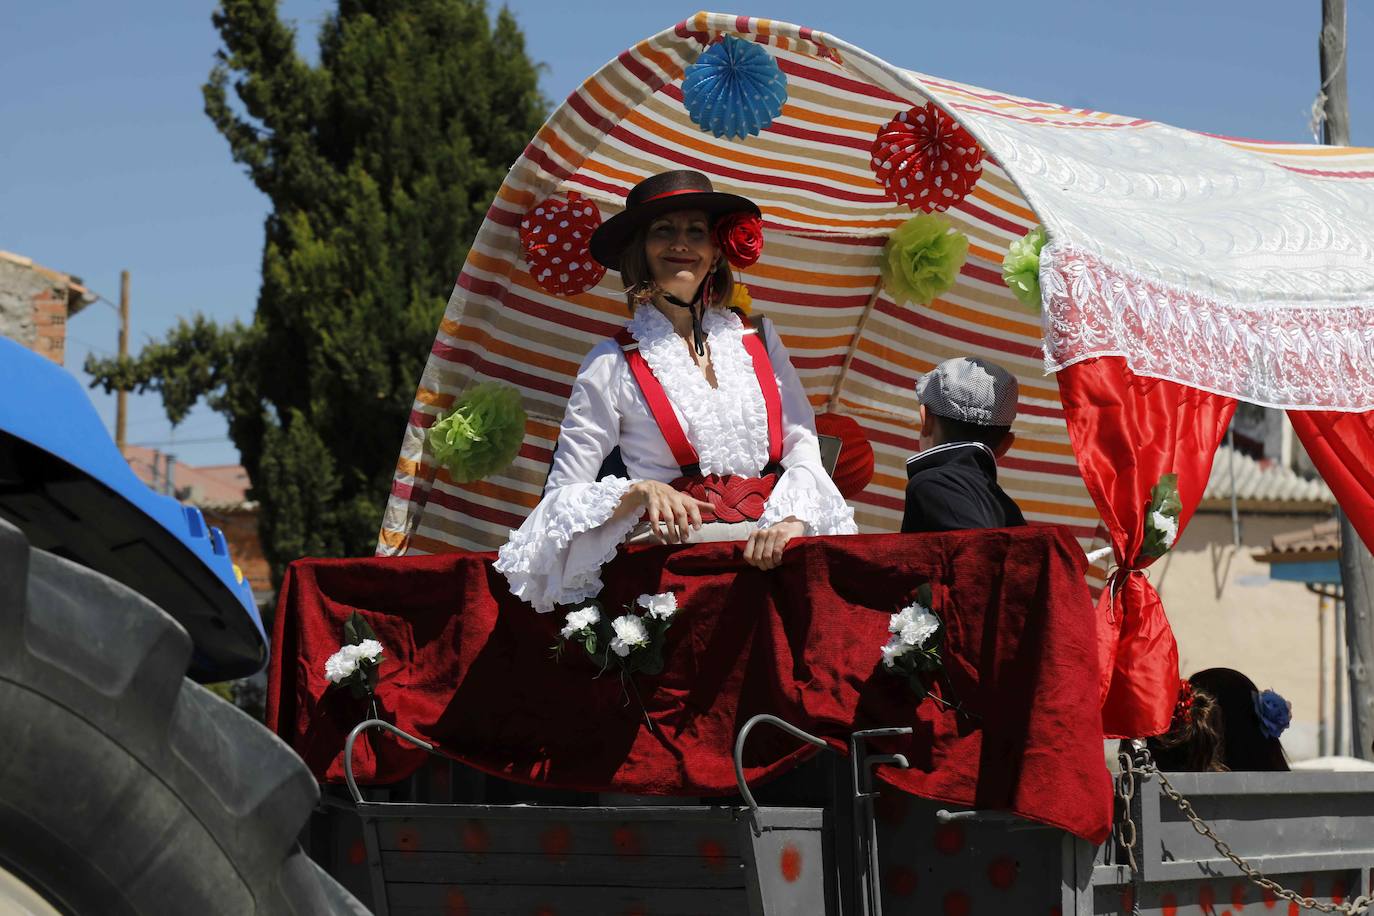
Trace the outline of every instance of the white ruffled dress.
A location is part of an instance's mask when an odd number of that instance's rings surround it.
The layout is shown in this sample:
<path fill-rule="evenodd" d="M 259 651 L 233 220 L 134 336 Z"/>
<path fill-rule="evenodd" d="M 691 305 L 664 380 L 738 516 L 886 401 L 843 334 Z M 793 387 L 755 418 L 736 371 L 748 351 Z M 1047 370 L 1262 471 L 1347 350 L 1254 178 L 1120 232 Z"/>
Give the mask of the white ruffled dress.
<path fill-rule="evenodd" d="M 636 517 L 610 521 L 627 488 L 637 480 L 673 481 L 682 474 L 635 381 L 619 344 L 610 338 L 593 348 L 580 368 L 570 396 L 542 501 L 500 550 L 495 568 L 506 576 L 512 593 L 543 613 L 596 596 L 602 588 L 601 569 L 640 521 Z M 711 308 L 702 319 L 718 386 L 712 389 L 671 323 L 653 305 L 638 308 L 628 328 L 672 404 L 704 474 L 760 476 L 768 462 L 767 414 L 753 365 L 743 345 L 743 324 L 734 312 Z M 763 528 L 792 516 L 804 522 L 807 536 L 857 533 L 853 513 L 822 466 L 811 407 L 785 349 L 774 330 L 764 321 L 761 328 L 781 394 L 783 443 L 781 463 L 783 470 L 757 524 Z M 618 445 L 631 478 L 595 479 L 604 459 Z"/>

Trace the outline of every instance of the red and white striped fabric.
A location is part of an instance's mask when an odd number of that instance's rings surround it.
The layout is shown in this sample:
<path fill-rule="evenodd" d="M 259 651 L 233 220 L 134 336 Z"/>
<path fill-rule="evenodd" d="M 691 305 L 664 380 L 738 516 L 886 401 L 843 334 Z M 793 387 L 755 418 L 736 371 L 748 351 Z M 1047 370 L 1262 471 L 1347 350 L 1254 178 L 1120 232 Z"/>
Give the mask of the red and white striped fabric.
<path fill-rule="evenodd" d="M 1052 132 L 1073 141 L 1109 134 L 1125 157 L 1144 134 L 1163 125 L 1016 98 L 900 70 L 826 34 L 772 21 L 703 13 L 626 51 L 576 89 L 538 132 L 498 193 L 456 284 L 415 399 L 379 541 L 379 554 L 416 554 L 498 547 L 538 501 L 572 379 L 583 356 L 598 340 L 613 335 L 628 318 L 616 273 L 585 293 L 563 298 L 546 293 L 531 278 L 520 256 L 519 223 L 534 202 L 573 190 L 597 203 L 605 219 L 622 208 L 624 195 L 639 180 L 666 169 L 691 168 L 708 173 L 717 189 L 749 196 L 763 210 L 766 241 L 763 258 L 741 276 L 753 296 L 753 310 L 775 322 L 817 412 L 834 411 L 856 417 L 875 445 L 876 471 L 871 485 L 853 500 L 860 528 L 875 533 L 899 528 L 905 481 L 903 462 L 916 448 L 914 382 L 918 375 L 953 355 L 979 355 L 1006 366 L 1022 384 L 1016 446 L 1002 463 L 1001 482 L 1031 520 L 1067 524 L 1086 547 L 1098 540 L 1099 520 L 1076 467 L 1056 383 L 1047 374 L 1043 320 L 1022 308 L 1000 279 L 1001 260 L 1009 244 L 1043 222 L 1052 242 L 1076 252 L 1088 247 L 1083 225 L 1045 210 L 1066 203 L 1035 199 L 1053 172 L 1033 164 L 1036 138 Z M 978 185 L 945 215 L 969 240 L 969 255 L 955 288 L 926 307 L 897 306 L 881 290 L 877 258 L 888 233 L 912 215 L 876 181 L 870 159 L 874 135 L 895 113 L 934 100 L 977 136 L 987 153 Z M 788 78 L 788 102 L 769 128 L 745 141 L 718 139 L 694 126 L 682 104 L 681 77 L 709 42 L 729 33 L 766 45 Z M 434 464 L 426 449 L 424 431 L 464 387 L 484 379 L 511 383 L 522 392 L 530 419 L 520 456 L 506 472 L 474 485 L 456 485 Z M 1166 131 L 1322 184 L 1361 185 L 1367 215 L 1374 212 L 1374 154 L 1214 139 L 1170 128 Z M 1089 249 L 1110 258 L 1115 249 Z"/>

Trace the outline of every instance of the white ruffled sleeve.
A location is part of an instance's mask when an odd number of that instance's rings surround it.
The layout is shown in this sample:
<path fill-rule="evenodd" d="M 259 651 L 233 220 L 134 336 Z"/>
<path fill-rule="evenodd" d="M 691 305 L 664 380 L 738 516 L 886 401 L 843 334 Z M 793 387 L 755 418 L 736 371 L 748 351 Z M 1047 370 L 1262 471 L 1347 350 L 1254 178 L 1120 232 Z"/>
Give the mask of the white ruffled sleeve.
<path fill-rule="evenodd" d="M 636 517 L 610 520 L 632 481 L 618 476 L 595 481 L 604 458 L 620 441 L 620 412 L 616 403 L 624 360 L 614 340 L 595 347 L 579 369 L 568 403 L 543 497 L 534 510 L 500 549 L 494 567 L 506 577 L 512 594 L 530 603 L 540 613 L 551 612 L 557 604 L 574 604 L 595 596 L 602 588 L 600 572 L 638 521 Z"/>
<path fill-rule="evenodd" d="M 784 345 L 772 324 L 763 318 L 759 326 L 781 391 L 783 445 L 781 463 L 784 468 L 757 524 L 762 529 L 792 516 L 805 523 L 807 535 L 858 534 L 852 511 L 822 465 L 815 428 L 814 413 Z"/>

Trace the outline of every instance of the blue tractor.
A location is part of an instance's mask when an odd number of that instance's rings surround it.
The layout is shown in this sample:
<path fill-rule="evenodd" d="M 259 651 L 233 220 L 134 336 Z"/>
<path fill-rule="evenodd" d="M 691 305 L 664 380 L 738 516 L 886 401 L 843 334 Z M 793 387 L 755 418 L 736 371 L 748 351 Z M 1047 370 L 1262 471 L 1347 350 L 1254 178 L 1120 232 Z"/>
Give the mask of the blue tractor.
<path fill-rule="evenodd" d="M 296 838 L 319 797 L 318 785 L 299 758 L 261 725 L 198 684 L 248 676 L 262 669 L 270 650 L 249 586 L 232 564 L 224 536 L 194 508 L 153 492 L 129 469 L 78 382 L 57 365 L 0 337 L 0 707 L 5 736 L 0 745 L 0 909 L 6 912 L 142 914 L 187 913 L 275 914 L 362 913 L 367 911 L 301 852 Z"/>

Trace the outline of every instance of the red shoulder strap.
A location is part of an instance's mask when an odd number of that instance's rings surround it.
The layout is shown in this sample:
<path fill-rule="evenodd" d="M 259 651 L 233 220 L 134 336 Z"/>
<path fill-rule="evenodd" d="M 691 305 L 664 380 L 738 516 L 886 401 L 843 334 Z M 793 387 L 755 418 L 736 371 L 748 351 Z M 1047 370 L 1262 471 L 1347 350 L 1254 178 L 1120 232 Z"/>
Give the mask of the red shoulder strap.
<path fill-rule="evenodd" d="M 760 333 L 754 329 L 745 314 L 736 312 L 745 328 L 742 342 L 751 359 L 765 404 L 768 424 L 769 462 L 775 465 L 782 459 L 782 416 L 780 392 L 770 359 Z"/>
<path fill-rule="evenodd" d="M 626 327 L 614 337 L 621 347 L 630 369 L 668 446 L 679 465 L 684 468 L 699 464 L 699 456 L 687 438 L 666 394 L 638 348 L 638 343 Z"/>

